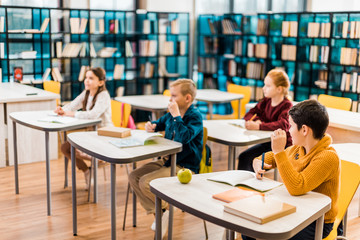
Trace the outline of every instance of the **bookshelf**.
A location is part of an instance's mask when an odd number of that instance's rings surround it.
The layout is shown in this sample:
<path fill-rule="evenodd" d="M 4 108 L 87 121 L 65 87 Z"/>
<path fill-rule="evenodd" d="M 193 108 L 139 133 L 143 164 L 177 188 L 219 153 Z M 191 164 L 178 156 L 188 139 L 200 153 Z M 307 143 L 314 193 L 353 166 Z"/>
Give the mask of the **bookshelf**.
<path fill-rule="evenodd" d="M 167 88 L 170 81 L 179 77 L 188 78 L 189 74 L 188 48 L 189 44 L 189 13 L 174 13 L 154 12 L 138 13 L 133 11 L 104 10 L 57 8 L 44 8 L 0 6 L 0 50 L 2 82 L 13 81 L 14 67 L 22 67 L 23 77 L 23 82 L 41 88 L 43 79 L 61 81 L 62 86 L 61 94 L 63 100 L 73 100 L 83 89 L 83 81 L 86 68 L 90 66 L 101 66 L 107 71 L 107 87 L 112 97 L 116 96 L 118 87 L 122 87 L 125 95 L 161 93 Z M 46 28 L 42 32 L 42 25 L 48 20 Z"/>
<path fill-rule="evenodd" d="M 300 101 L 315 97 L 320 94 L 348 97 L 354 101 L 353 110 L 357 111 L 360 91 L 360 56 L 358 52 L 360 35 L 360 12 L 305 12 L 301 13 L 260 13 L 252 15 L 232 14 L 226 14 L 221 16 L 208 14 L 199 16 L 198 27 L 198 49 L 199 82 L 200 88 L 217 88 L 225 91 L 227 81 L 242 85 L 248 85 L 254 87 L 252 100 L 257 100 L 262 97 L 263 77 L 271 69 L 277 67 L 282 68 L 288 73 L 291 83 L 290 93 L 295 101 Z M 227 31 L 229 26 L 237 31 Z"/>

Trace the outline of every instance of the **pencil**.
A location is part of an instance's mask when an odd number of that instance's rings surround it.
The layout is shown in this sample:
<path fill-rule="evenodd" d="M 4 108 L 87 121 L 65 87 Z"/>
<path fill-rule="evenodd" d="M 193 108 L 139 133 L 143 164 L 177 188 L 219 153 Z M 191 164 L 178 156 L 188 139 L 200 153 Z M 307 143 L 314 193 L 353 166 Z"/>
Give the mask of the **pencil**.
<path fill-rule="evenodd" d="M 266 152 L 262 153 L 262 167 L 261 167 L 263 171 L 264 167 L 264 161 L 265 157 L 265 153 Z M 263 175 L 264 174 L 261 174 L 261 178 Z"/>
<path fill-rule="evenodd" d="M 250 119 L 249 121 L 251 121 L 257 116 L 256 112 Z"/>

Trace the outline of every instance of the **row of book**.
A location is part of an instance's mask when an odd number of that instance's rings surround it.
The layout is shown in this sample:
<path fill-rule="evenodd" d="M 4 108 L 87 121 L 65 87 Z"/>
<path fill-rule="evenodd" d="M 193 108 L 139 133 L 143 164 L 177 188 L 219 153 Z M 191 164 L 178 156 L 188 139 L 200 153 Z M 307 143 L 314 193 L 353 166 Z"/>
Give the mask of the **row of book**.
<path fill-rule="evenodd" d="M 175 19 L 170 21 L 167 19 L 159 19 L 158 24 L 158 32 L 161 33 L 167 33 L 167 27 L 170 26 L 170 33 L 173 34 L 179 34 L 180 30 L 180 24 L 178 19 L 177 18 Z M 144 34 L 148 34 L 155 33 L 155 21 L 149 19 L 145 19 L 144 21 L 143 19 L 143 27 L 142 31 Z"/>
<path fill-rule="evenodd" d="M 324 69 L 318 71 L 318 80 L 317 80 L 313 83 L 318 87 L 322 89 L 326 89 L 327 85 L 328 74 L 328 70 Z"/>
<path fill-rule="evenodd" d="M 258 58 L 267 58 L 267 53 L 268 45 L 266 44 L 253 44 L 252 42 L 248 42 L 247 47 L 247 56 L 250 57 L 254 57 L 254 56 Z"/>
<path fill-rule="evenodd" d="M 199 57 L 198 60 L 198 71 L 201 72 L 207 73 L 214 74 L 217 72 L 217 63 L 215 58 L 205 58 Z"/>
<path fill-rule="evenodd" d="M 159 41 L 159 54 L 162 55 L 167 56 L 171 56 L 175 54 L 176 51 L 179 55 L 185 55 L 186 53 L 186 42 L 184 41 L 176 41 L 178 42 L 170 41 L 162 41 L 160 38 Z M 177 44 L 176 45 L 176 46 L 173 45 Z"/>
<path fill-rule="evenodd" d="M 258 19 L 257 28 L 257 35 L 268 35 L 268 19 Z"/>
<path fill-rule="evenodd" d="M 155 40 L 140 40 L 139 43 L 139 55 L 142 56 L 156 56 L 157 52 L 157 41 Z"/>
<path fill-rule="evenodd" d="M 323 46 L 311 45 L 310 48 L 309 57 L 309 61 L 311 62 L 328 63 L 329 53 L 329 46 Z"/>
<path fill-rule="evenodd" d="M 298 26 L 298 22 L 296 21 L 283 21 L 282 24 L 282 36 L 285 37 L 297 37 Z"/>
<path fill-rule="evenodd" d="M 349 65 L 355 65 L 359 64 L 360 66 L 360 54 L 358 54 L 358 49 L 356 48 L 341 48 L 340 53 L 340 64 Z"/>
<path fill-rule="evenodd" d="M 265 69 L 265 64 L 261 63 L 252 62 L 248 62 L 246 66 L 246 78 L 257 79 L 263 79 L 265 75 L 266 67 Z"/>
<path fill-rule="evenodd" d="M 217 54 L 218 52 L 219 43 L 219 39 L 218 38 L 210 37 L 203 37 L 204 49 L 205 54 Z"/>
<path fill-rule="evenodd" d="M 241 56 L 242 54 L 242 49 L 243 45 L 242 43 L 242 39 L 238 39 L 234 40 L 234 54 L 238 56 Z"/>
<path fill-rule="evenodd" d="M 345 38 L 349 38 L 356 39 L 360 38 L 360 21 L 344 21 L 342 24 L 342 37 Z"/>
<path fill-rule="evenodd" d="M 228 63 L 228 75 L 233 77 L 238 75 L 239 77 L 241 74 L 241 66 L 240 66 L 233 60 L 229 60 Z"/>
<path fill-rule="evenodd" d="M 0 42 L 0 59 L 4 59 L 5 57 L 5 43 L 4 42 Z"/>
<path fill-rule="evenodd" d="M 140 70 L 139 77 L 144 78 L 152 78 L 154 74 L 154 71 L 155 65 L 149 62 L 144 63 L 146 64 L 141 64 L 140 66 Z"/>
<path fill-rule="evenodd" d="M 49 18 L 45 18 L 43 21 L 41 26 L 40 29 L 18 29 L 8 30 L 9 33 L 44 33 L 46 30 L 50 20 Z M 2 24 L 2 26 L 1 28 L 4 28 L 4 22 L 1 23 L 1 17 L 0 20 L 0 24 Z M 1 29 L 3 30 L 5 29 Z M 0 31 L 2 32 L 4 31 Z"/>
<path fill-rule="evenodd" d="M 351 111 L 354 112 L 360 112 L 360 102 L 358 101 L 353 101 L 352 104 Z"/>
<path fill-rule="evenodd" d="M 74 18 L 74 17 L 69 19 L 70 21 L 70 32 L 74 34 L 80 34 L 85 33 L 86 28 L 88 20 L 87 18 Z"/>
<path fill-rule="evenodd" d="M 241 32 L 240 28 L 236 22 L 231 19 L 224 19 L 220 21 L 213 21 L 209 18 L 207 19 L 210 31 L 213 34 L 219 34 L 219 33 L 235 35 L 240 35 L 241 33 Z M 220 28 L 220 24 L 221 26 L 221 31 Z"/>
<path fill-rule="evenodd" d="M 310 37 L 316 38 L 318 37 L 325 38 L 329 38 L 331 33 L 330 28 L 331 30 L 331 23 L 324 23 L 310 22 L 308 23 L 308 27 L 307 36 Z"/>
<path fill-rule="evenodd" d="M 341 91 L 350 91 L 356 93 L 360 93 L 360 77 L 358 73 L 359 72 L 346 73 L 345 71 L 342 75 L 341 83 L 340 88 Z"/>
<path fill-rule="evenodd" d="M 281 54 L 281 58 L 282 60 L 286 60 L 295 61 L 296 59 L 296 45 L 291 45 L 283 44 L 282 47 Z"/>

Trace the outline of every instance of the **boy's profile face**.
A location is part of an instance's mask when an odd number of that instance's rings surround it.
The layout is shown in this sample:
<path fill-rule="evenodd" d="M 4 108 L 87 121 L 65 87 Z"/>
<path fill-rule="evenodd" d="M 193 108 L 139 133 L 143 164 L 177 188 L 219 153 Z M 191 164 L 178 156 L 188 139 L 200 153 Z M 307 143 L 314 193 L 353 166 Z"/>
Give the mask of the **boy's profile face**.
<path fill-rule="evenodd" d="M 299 131 L 297 125 L 289 115 L 289 119 L 290 127 L 289 132 L 292 138 L 292 144 L 295 145 L 299 145 L 301 146 L 303 142 L 302 139 L 303 136 L 301 134 L 301 128 Z"/>
<path fill-rule="evenodd" d="M 175 101 L 179 107 L 179 109 L 183 109 L 187 107 L 188 105 L 190 95 L 188 94 L 184 96 L 181 92 L 181 86 L 179 85 L 174 86 L 170 87 L 170 95 L 171 93 L 170 100 L 171 102 Z"/>

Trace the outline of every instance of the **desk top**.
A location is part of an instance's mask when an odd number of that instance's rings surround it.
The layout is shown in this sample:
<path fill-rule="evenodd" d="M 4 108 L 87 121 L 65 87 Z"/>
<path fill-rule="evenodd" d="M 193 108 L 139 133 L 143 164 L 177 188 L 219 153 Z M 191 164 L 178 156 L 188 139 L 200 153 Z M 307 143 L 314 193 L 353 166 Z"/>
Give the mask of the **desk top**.
<path fill-rule="evenodd" d="M 170 97 L 159 94 L 157 95 L 140 95 L 128 96 L 116 97 L 115 100 L 121 102 L 127 103 L 131 105 L 132 107 L 143 110 L 148 111 L 167 111 Z"/>
<path fill-rule="evenodd" d="M 13 112 L 9 114 L 10 118 L 17 123 L 32 128 L 44 131 L 50 131 L 48 132 L 57 131 L 65 131 L 77 129 L 85 127 L 97 125 L 101 122 L 101 119 L 76 119 L 76 121 L 69 123 L 54 123 L 38 121 L 39 119 L 43 119 L 49 117 L 49 114 L 53 114 L 53 111 L 25 111 L 23 112 Z"/>
<path fill-rule="evenodd" d="M 294 213 L 261 225 L 236 216 L 223 211 L 224 202 L 212 198 L 212 194 L 219 193 L 233 188 L 229 185 L 206 180 L 209 177 L 221 173 L 219 172 L 206 174 L 195 174 L 189 184 L 181 184 L 176 177 L 164 178 L 157 179 L 150 182 L 151 191 L 170 204 L 205 220 L 226 228 L 257 238 L 266 239 L 287 239 L 293 236 L 302 229 L 314 221 L 330 209 L 331 199 L 328 197 L 319 193 L 311 192 L 301 196 L 291 196 L 283 185 L 270 191 L 268 197 L 280 199 L 282 201 L 296 206 L 298 210 Z"/>
<path fill-rule="evenodd" d="M 177 142 L 173 141 L 160 137 L 153 137 L 153 143 L 147 144 L 143 146 L 128 147 L 124 148 L 119 148 L 109 143 L 109 140 L 113 140 L 118 138 L 102 136 L 98 136 L 96 132 L 77 132 L 75 133 L 70 133 L 68 136 L 68 141 L 76 148 L 90 155 L 105 161 L 113 163 L 117 163 L 121 164 L 125 163 L 129 163 L 146 159 L 160 156 L 164 156 L 176 153 L 182 151 L 182 144 Z M 135 131 L 143 131 L 141 130 L 132 130 Z"/>
<path fill-rule="evenodd" d="M 360 154 L 358 151 L 359 148 L 360 150 L 360 144 L 358 143 L 343 143 L 339 144 L 334 144 L 330 145 L 333 146 L 338 154 L 340 159 L 356 163 L 360 165 Z"/>
<path fill-rule="evenodd" d="M 243 98 L 244 96 L 241 94 L 236 94 L 218 90 L 216 89 L 198 89 L 197 91 L 196 100 L 201 101 L 213 103 L 224 103 L 229 102 L 235 100 L 239 100 Z"/>
<path fill-rule="evenodd" d="M 240 119 L 236 119 L 232 120 L 203 120 L 203 126 L 207 128 L 208 132 L 208 139 L 212 141 L 228 145 L 237 146 L 244 146 L 262 143 L 271 141 L 271 135 L 273 131 L 268 131 L 248 130 L 239 126 L 235 126 L 229 123 L 244 124 L 244 120 Z"/>
<path fill-rule="evenodd" d="M 18 83 L 0 83 L 0 103 L 20 102 L 25 101 L 34 101 L 51 100 L 60 98 L 60 95 L 56 94 L 37 88 L 25 85 Z"/>

